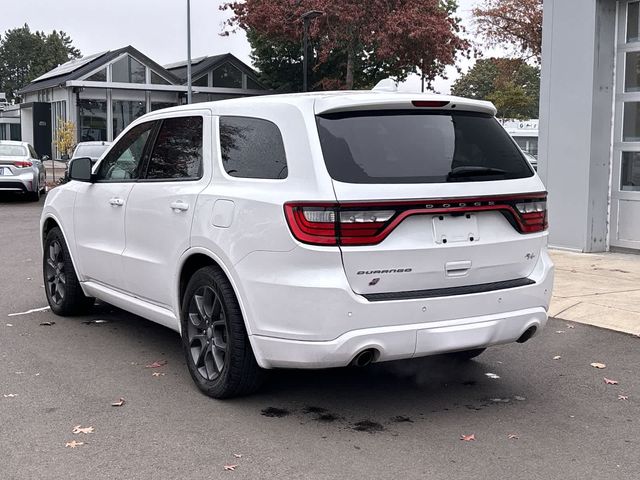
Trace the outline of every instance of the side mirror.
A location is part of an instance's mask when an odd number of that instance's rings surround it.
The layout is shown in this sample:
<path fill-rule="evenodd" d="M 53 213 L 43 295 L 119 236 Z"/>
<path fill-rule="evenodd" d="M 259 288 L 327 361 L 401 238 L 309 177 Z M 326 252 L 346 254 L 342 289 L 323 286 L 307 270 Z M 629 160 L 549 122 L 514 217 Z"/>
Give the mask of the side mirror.
<path fill-rule="evenodd" d="M 93 165 L 91 159 L 87 157 L 74 159 L 69 166 L 69 176 L 70 180 L 74 180 L 84 182 L 92 182 L 92 167 Z"/>
<path fill-rule="evenodd" d="M 46 161 L 51 159 L 50 158 L 48 155 L 44 155 L 41 159 L 42 161 Z"/>

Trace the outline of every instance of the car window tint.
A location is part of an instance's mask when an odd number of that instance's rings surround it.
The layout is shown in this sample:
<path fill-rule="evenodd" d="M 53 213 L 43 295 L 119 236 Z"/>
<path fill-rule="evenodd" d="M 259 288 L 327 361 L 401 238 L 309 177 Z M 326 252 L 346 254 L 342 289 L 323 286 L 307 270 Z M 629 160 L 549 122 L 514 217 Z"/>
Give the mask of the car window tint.
<path fill-rule="evenodd" d="M 149 135 L 156 122 L 148 122 L 139 125 L 128 131 L 114 146 L 109 152 L 100 165 L 97 177 L 98 181 L 127 181 L 137 179 L 139 175 L 139 167 Z"/>
<path fill-rule="evenodd" d="M 282 179 L 288 177 L 287 164 L 281 132 L 275 124 L 267 120 L 244 117 L 220 117 L 220 143 L 223 165 L 227 173 L 234 177 L 269 179 Z"/>
<path fill-rule="evenodd" d="M 317 117 L 319 137 L 327 169 L 333 179 L 349 183 L 434 183 L 464 181 L 480 181 L 525 178 L 534 174 L 521 152 L 508 134 L 491 115 L 471 112 L 457 112 L 449 110 L 422 112 L 414 110 L 402 110 L 344 112 L 324 114 Z"/>
<path fill-rule="evenodd" d="M 202 177 L 203 137 L 203 120 L 201 116 L 172 118 L 163 120 L 150 158 L 146 176 L 147 179 L 197 179 Z"/>

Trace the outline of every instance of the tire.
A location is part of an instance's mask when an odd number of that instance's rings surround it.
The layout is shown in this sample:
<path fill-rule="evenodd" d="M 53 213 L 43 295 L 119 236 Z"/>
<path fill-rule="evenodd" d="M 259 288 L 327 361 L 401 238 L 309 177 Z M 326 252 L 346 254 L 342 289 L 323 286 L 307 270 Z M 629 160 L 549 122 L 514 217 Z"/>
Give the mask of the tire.
<path fill-rule="evenodd" d="M 187 365 L 192 378 L 200 390 L 208 396 L 219 399 L 241 396 L 255 392 L 260 386 L 264 377 L 264 372 L 257 364 L 249 341 L 240 307 L 230 282 L 218 267 L 208 266 L 196 271 L 188 283 L 183 299 L 181 311 L 182 343 Z"/>
<path fill-rule="evenodd" d="M 88 312 L 94 303 L 94 298 L 85 296 L 79 282 L 65 241 L 61 231 L 58 227 L 54 227 L 47 233 L 44 244 L 43 261 L 43 275 L 47 300 L 52 311 L 56 314 L 62 316 L 71 316 L 84 314 Z"/>
<path fill-rule="evenodd" d="M 27 192 L 27 197 L 29 201 L 36 202 L 40 201 L 40 188 L 39 184 L 38 184 L 33 192 Z"/>
<path fill-rule="evenodd" d="M 487 348 L 480 348 L 478 349 L 467 350 L 465 351 L 453 352 L 447 355 L 457 360 L 460 361 L 468 361 L 482 354 Z"/>

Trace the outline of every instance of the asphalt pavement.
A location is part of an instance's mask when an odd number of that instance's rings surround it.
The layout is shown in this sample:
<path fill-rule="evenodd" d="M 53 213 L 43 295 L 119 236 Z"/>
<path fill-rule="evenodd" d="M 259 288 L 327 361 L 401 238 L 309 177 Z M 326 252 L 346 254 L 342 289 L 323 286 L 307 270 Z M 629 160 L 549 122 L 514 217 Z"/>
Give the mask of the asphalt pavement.
<path fill-rule="evenodd" d="M 476 360 L 458 365 L 444 356 L 372 365 L 363 369 L 337 369 L 321 371 L 276 371 L 261 392 L 249 397 L 218 402 L 201 394 L 192 383 L 183 359 L 177 333 L 102 303 L 87 317 L 61 318 L 46 310 L 19 314 L 47 306 L 42 280 L 37 222 L 42 205 L 4 196 L 0 198 L 0 479 L 319 479 L 635 479 L 640 478 L 640 337 L 551 319 L 546 330 L 529 342 L 491 348 Z M 607 365 L 603 370 L 592 366 L 593 361 Z M 123 398 L 123 406 L 111 406 Z M 605 378 L 619 383 L 607 385 Z M 147 368 L 155 362 L 164 366 Z"/>

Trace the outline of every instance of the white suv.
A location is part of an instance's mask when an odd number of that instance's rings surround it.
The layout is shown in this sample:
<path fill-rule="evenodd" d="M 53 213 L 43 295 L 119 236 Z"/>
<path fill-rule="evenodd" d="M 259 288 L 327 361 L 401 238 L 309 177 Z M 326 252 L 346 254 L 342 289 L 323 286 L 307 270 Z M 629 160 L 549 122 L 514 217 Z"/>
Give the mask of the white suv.
<path fill-rule="evenodd" d="M 495 108 L 489 103 L 452 97 L 365 92 L 339 92 L 238 99 L 178 107 L 150 113 L 134 122 L 92 169 L 89 158 L 73 162 L 71 182 L 50 192 L 41 219 L 46 291 L 52 310 L 61 316 L 85 312 L 95 297 L 180 332 L 190 372 L 200 390 L 219 399 L 254 391 L 265 369 L 336 367 L 454 352 L 458 358 L 472 358 L 490 345 L 526 341 L 546 324 L 554 269 L 547 253 L 546 193 L 541 182 L 512 139 L 494 118 Z"/>

